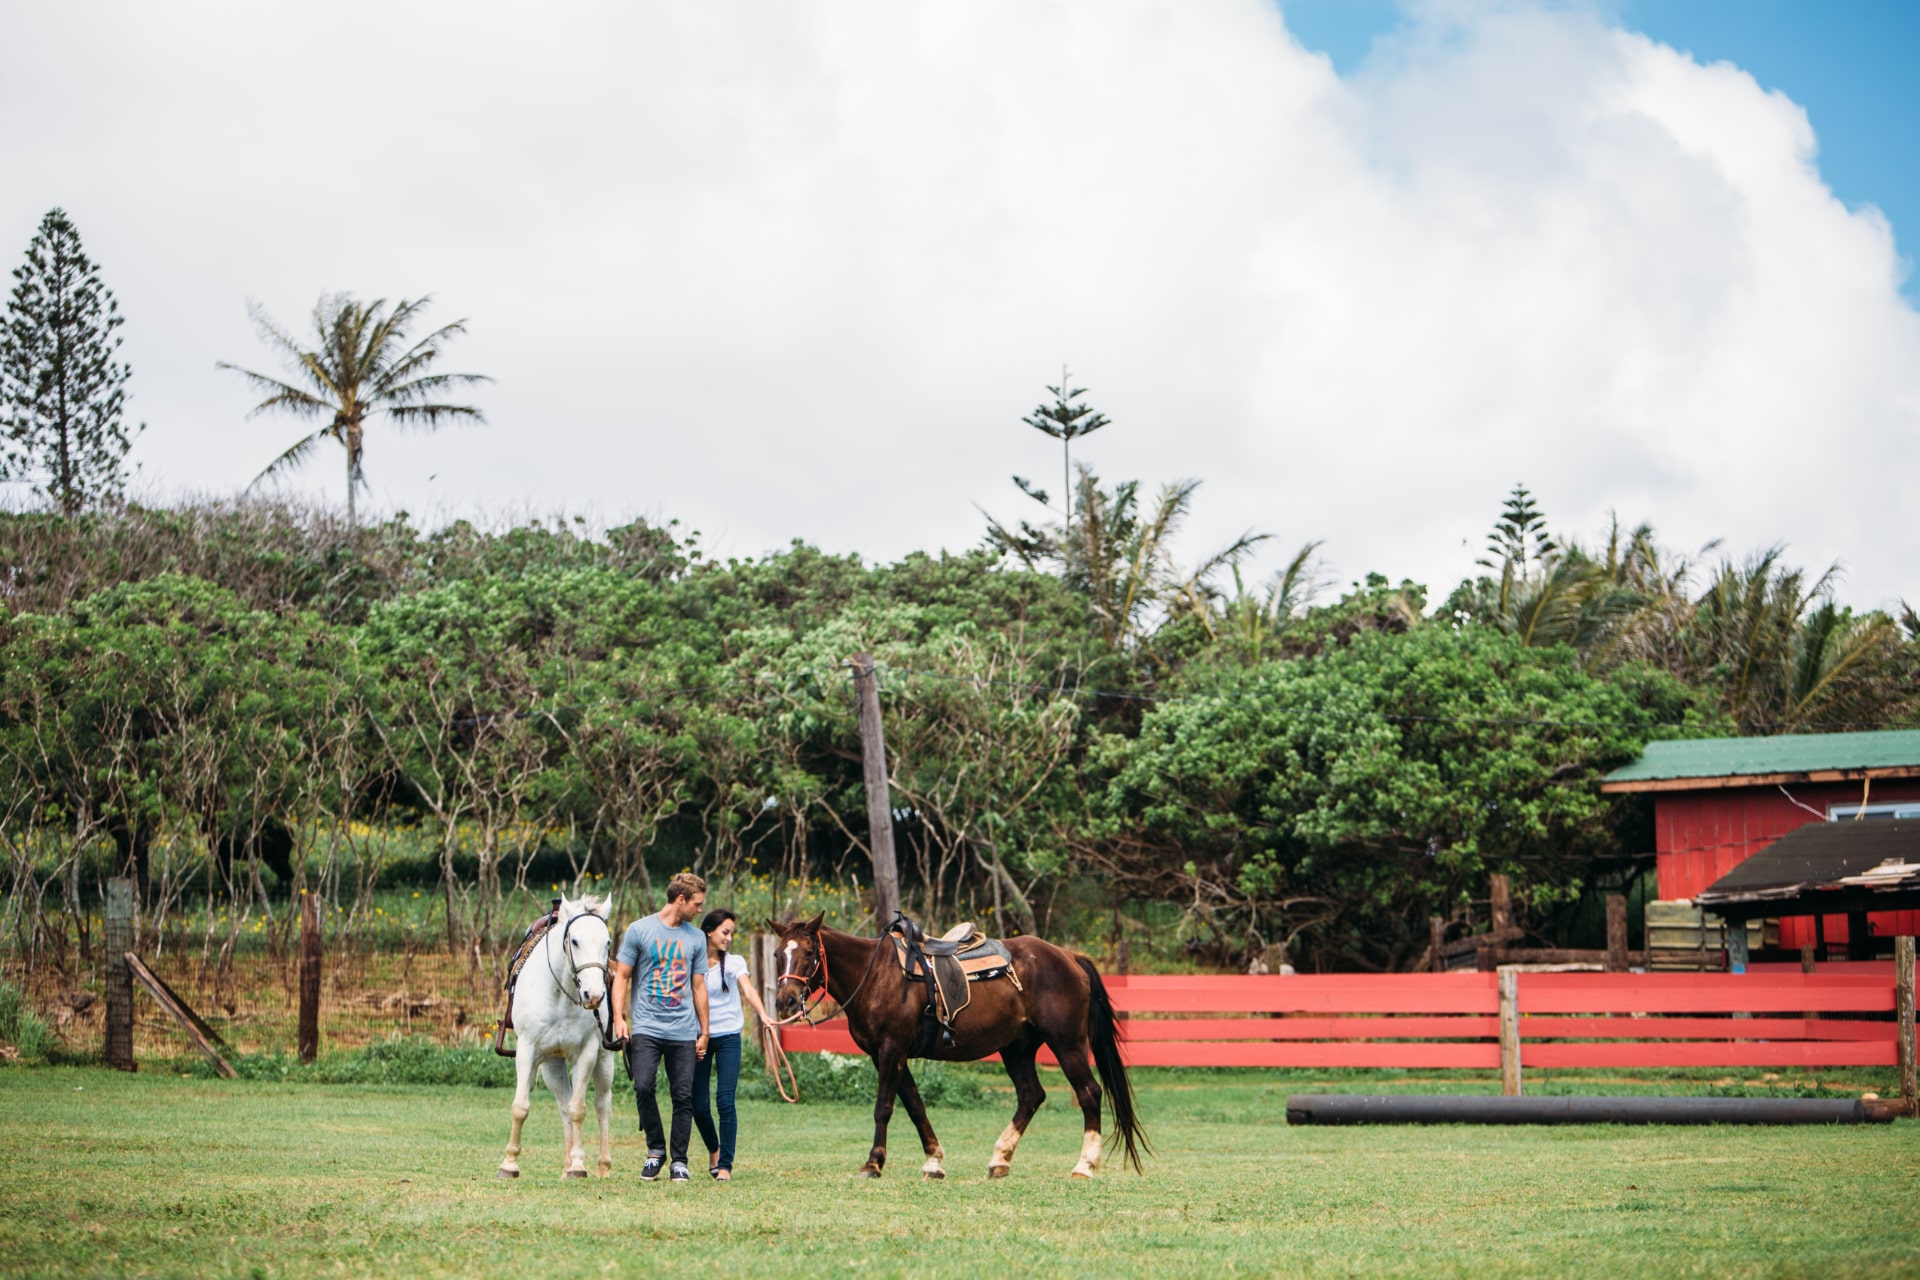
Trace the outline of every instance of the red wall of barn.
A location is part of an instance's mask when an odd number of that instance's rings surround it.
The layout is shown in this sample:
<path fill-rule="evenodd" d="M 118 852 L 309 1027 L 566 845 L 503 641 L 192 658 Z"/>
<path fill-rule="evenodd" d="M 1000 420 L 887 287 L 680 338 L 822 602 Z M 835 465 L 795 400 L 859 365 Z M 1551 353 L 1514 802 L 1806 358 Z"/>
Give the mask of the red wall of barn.
<path fill-rule="evenodd" d="M 1662 899 L 1691 898 L 1740 863 L 1800 825 L 1823 820 L 1829 805 L 1860 804 L 1863 791 L 1859 783 L 1789 785 L 1784 791 L 1778 787 L 1725 788 L 1655 794 L 1658 897 Z M 1876 935 L 1920 934 L 1920 912 L 1876 913 L 1869 917 Z M 1920 779 L 1876 781 L 1868 798 L 1873 803 L 1920 799 Z M 1813 917 L 1782 919 L 1779 943 L 1788 949 L 1815 943 Z M 1844 915 L 1826 917 L 1826 938 L 1831 946 L 1848 940 Z"/>

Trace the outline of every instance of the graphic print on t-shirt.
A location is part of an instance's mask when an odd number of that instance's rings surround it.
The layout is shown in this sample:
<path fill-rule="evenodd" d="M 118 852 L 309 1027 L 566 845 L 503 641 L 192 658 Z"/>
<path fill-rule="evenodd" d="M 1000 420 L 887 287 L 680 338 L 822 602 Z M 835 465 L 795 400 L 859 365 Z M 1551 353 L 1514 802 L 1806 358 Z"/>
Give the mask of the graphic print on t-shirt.
<path fill-rule="evenodd" d="M 690 959 L 682 942 L 677 939 L 657 940 L 650 942 L 653 963 L 649 985 L 649 994 L 656 1003 L 667 1009 L 677 1010 L 685 1005 L 691 971 Z"/>

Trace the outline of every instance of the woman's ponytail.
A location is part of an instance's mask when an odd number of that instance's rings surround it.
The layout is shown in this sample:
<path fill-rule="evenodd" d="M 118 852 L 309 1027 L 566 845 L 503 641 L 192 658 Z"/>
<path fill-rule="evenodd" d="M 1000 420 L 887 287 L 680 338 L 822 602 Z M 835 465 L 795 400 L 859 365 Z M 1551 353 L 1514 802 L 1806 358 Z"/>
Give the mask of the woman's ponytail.
<path fill-rule="evenodd" d="M 738 917 L 734 912 L 724 909 L 714 909 L 706 914 L 701 923 L 702 932 L 709 938 L 723 924 L 729 921 L 737 921 Z M 727 961 L 729 953 L 723 950 L 720 954 L 719 966 L 721 973 L 721 989 L 723 993 L 730 990 L 727 979 Z"/>

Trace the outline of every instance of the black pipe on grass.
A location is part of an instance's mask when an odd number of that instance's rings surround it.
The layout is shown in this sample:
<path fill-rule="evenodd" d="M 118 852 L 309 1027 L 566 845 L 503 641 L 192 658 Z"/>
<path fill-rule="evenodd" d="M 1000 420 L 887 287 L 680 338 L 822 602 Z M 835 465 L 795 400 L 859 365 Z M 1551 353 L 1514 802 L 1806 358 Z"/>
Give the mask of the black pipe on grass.
<path fill-rule="evenodd" d="M 1298 1094 L 1288 1097 L 1286 1113 L 1288 1124 L 1595 1124 L 1718 1124 L 1785 1125 L 1888 1123 L 1895 1112 L 1891 1103 L 1858 1100 L 1691 1097 L 1545 1097 Z"/>

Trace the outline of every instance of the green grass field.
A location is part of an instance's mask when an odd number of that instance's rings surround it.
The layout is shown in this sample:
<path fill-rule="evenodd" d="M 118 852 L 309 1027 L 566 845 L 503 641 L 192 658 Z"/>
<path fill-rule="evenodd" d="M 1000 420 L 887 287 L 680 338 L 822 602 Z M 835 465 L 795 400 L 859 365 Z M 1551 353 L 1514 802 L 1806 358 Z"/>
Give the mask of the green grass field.
<path fill-rule="evenodd" d="M 1079 1128 L 1057 1077 L 1006 1182 L 987 1183 L 983 1166 L 1006 1107 L 935 1109 L 951 1175 L 945 1183 L 923 1182 L 910 1125 L 897 1115 L 890 1176 L 874 1184 L 849 1180 L 867 1145 L 870 1117 L 857 1105 L 744 1103 L 737 1181 L 641 1184 L 630 1094 L 619 1098 L 613 1179 L 559 1180 L 558 1118 L 539 1089 L 518 1183 L 496 1179 L 509 1101 L 501 1089 L 227 1082 L 183 1078 L 152 1062 L 136 1077 L 90 1068 L 0 1069 L 0 1276 L 558 1276 L 731 1274 L 760 1280 L 817 1275 L 1156 1276 L 1208 1274 L 1494 1276 L 1883 1276 L 1920 1274 L 1920 1124 L 1824 1129 L 1667 1129 L 1287 1128 L 1283 1098 L 1301 1082 L 1254 1075 L 1142 1074 L 1141 1108 L 1157 1151 L 1144 1177 L 1110 1169 L 1094 1184 L 1069 1181 Z"/>

